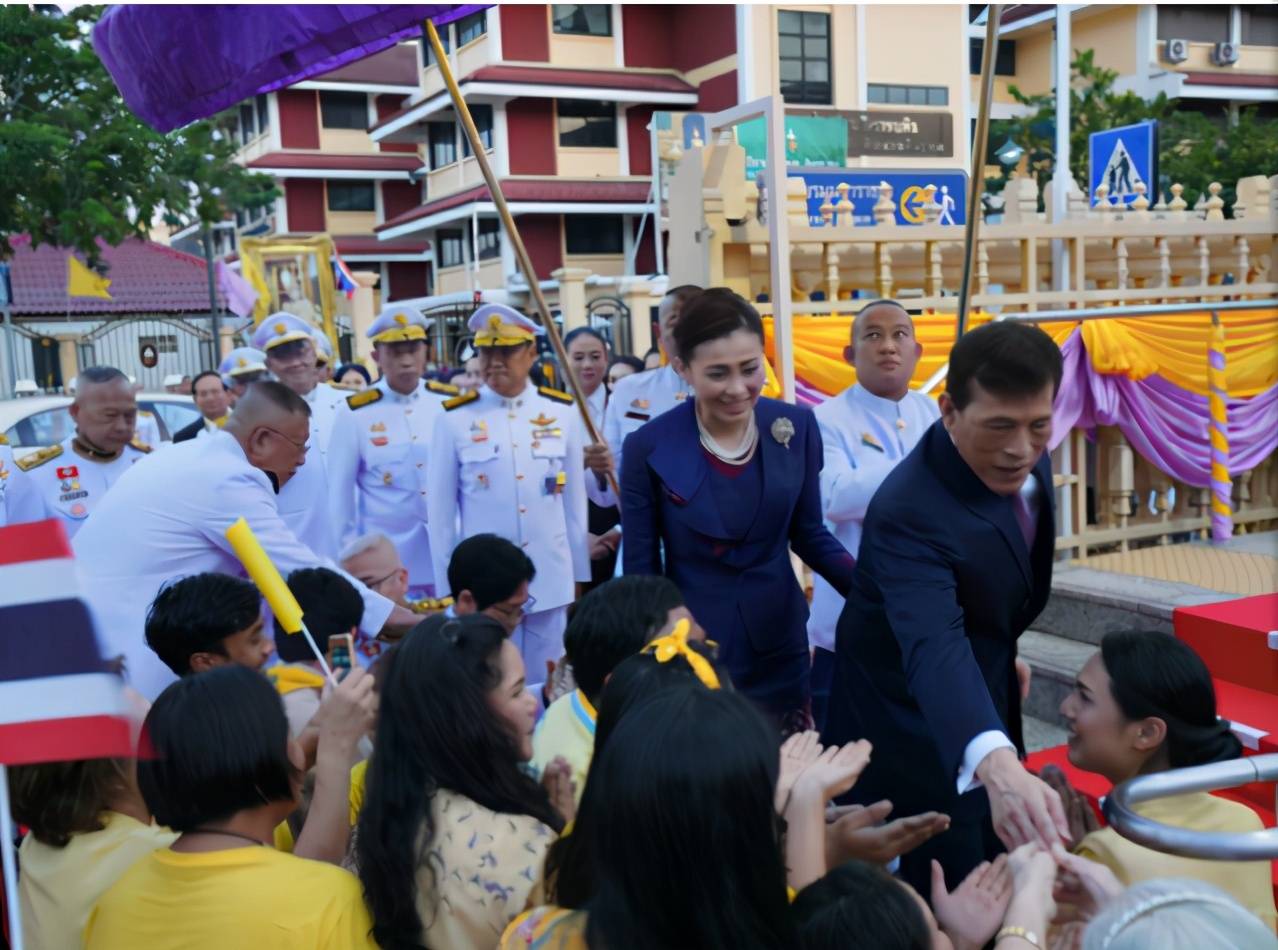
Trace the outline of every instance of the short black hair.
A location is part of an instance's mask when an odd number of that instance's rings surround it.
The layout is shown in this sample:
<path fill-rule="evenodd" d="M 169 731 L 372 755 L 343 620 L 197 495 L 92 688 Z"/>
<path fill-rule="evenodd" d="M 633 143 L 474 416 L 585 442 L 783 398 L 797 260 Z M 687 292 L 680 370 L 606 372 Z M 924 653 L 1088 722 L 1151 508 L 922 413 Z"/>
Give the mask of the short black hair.
<path fill-rule="evenodd" d="M 77 387 L 86 384 L 99 384 L 111 382 L 118 379 L 128 380 L 127 375 L 117 368 L 109 366 L 93 366 L 81 370 L 77 377 Z"/>
<path fill-rule="evenodd" d="M 324 649 L 329 637 L 336 634 L 348 633 L 361 622 L 364 607 L 362 598 L 357 589 L 341 574 L 326 568 L 306 568 L 293 571 L 288 577 L 287 584 L 302 610 L 306 626 L 320 649 Z M 317 660 L 305 637 L 283 631 L 277 625 L 275 633 L 276 650 L 281 660 L 288 662 L 306 662 Z"/>
<path fill-rule="evenodd" d="M 871 950 L 924 950 L 932 946 L 928 925 L 917 903 L 905 888 L 881 866 L 855 860 L 835 868 L 800 892 L 791 906 L 799 934 L 799 946 L 804 950 L 840 950 L 848 945 L 849 935 L 856 935 L 856 947 Z"/>
<path fill-rule="evenodd" d="M 455 598 L 468 589 L 474 598 L 479 611 L 512 597 L 524 581 L 531 582 L 536 572 L 534 565 L 521 548 L 506 539 L 494 534 L 478 534 L 464 540 L 455 548 L 448 564 L 447 577 L 451 595 Z"/>
<path fill-rule="evenodd" d="M 1054 397 L 1059 389 L 1063 373 L 1063 364 L 1060 350 L 1052 338 L 1036 326 L 1014 320 L 993 322 L 964 334 L 955 344 L 950 352 L 947 376 L 947 391 L 956 408 L 962 411 L 972 399 L 971 382 L 976 382 L 986 391 L 999 396 L 1023 397 L 1037 394 L 1050 383 Z"/>
<path fill-rule="evenodd" d="M 863 315 L 875 307 L 884 306 L 894 307 L 904 312 L 911 320 L 913 325 L 913 315 L 904 305 L 893 299 L 883 298 L 870 301 L 855 313 L 850 328 L 851 341 L 855 346 L 857 326 Z"/>
<path fill-rule="evenodd" d="M 371 385 L 372 381 L 371 375 L 367 368 L 358 363 L 350 362 L 345 363 L 338 367 L 337 371 L 334 375 L 334 379 L 339 380 L 348 372 L 353 370 L 362 376 L 366 384 Z"/>
<path fill-rule="evenodd" d="M 565 349 L 575 340 L 583 336 L 590 336 L 599 342 L 604 348 L 606 353 L 609 348 L 609 344 L 600 331 L 592 327 L 586 326 L 579 326 L 568 332 L 562 341 Z"/>
<path fill-rule="evenodd" d="M 607 677 L 621 661 L 638 652 L 665 625 L 669 611 L 684 605 L 684 600 L 677 586 L 666 577 L 655 575 L 628 575 L 612 579 L 588 592 L 574 607 L 564 635 L 564 647 L 577 684 L 592 703 L 596 703 Z"/>
<path fill-rule="evenodd" d="M 304 399 L 287 386 L 277 381 L 270 379 L 259 379 L 249 385 L 249 391 L 265 397 L 269 402 L 291 414 L 301 414 L 307 417 L 312 415 L 310 406 Z"/>
<path fill-rule="evenodd" d="M 27 826 L 36 840 L 51 847 L 64 848 L 75 835 L 104 830 L 103 816 L 112 802 L 128 790 L 131 763 L 128 759 L 92 758 L 9 766 L 8 773 L 12 815 L 18 823 Z"/>
<path fill-rule="evenodd" d="M 196 393 L 196 388 L 202 379 L 208 377 L 215 377 L 222 385 L 224 390 L 227 388 L 221 374 L 213 370 L 205 370 L 193 378 L 191 385 L 191 394 L 193 398 Z"/>
<path fill-rule="evenodd" d="M 191 674 L 190 659 L 194 653 L 205 652 L 227 656 L 223 640 L 252 626 L 262 615 L 261 597 L 251 581 L 226 574 L 211 572 L 187 577 L 169 584 L 161 589 L 150 606 L 145 623 L 146 643 L 177 676 Z"/>
<path fill-rule="evenodd" d="M 744 298 L 727 288 L 719 287 L 703 291 L 693 297 L 683 310 L 673 332 L 678 355 L 684 363 L 689 363 L 697 347 L 701 344 L 726 337 L 739 330 L 745 330 L 757 336 L 762 344 L 764 340 L 763 324 L 757 310 Z"/>
<path fill-rule="evenodd" d="M 663 297 L 673 297 L 682 302 L 683 302 L 704 291 L 699 285 L 684 284 L 676 286 L 666 291 Z"/>
<path fill-rule="evenodd" d="M 631 367 L 636 373 L 643 372 L 645 368 L 643 360 L 638 357 L 631 355 L 622 355 L 614 357 L 609 365 L 609 369 L 616 365 L 621 364 Z"/>
<path fill-rule="evenodd" d="M 142 751 L 138 764 L 138 783 L 145 802 L 158 823 L 179 832 L 186 832 L 260 805 L 293 799 L 292 781 L 296 773 L 288 758 L 289 728 L 280 697 L 267 678 L 254 671 L 232 664 L 179 680 L 165 689 L 152 705 L 144 724 Z"/>

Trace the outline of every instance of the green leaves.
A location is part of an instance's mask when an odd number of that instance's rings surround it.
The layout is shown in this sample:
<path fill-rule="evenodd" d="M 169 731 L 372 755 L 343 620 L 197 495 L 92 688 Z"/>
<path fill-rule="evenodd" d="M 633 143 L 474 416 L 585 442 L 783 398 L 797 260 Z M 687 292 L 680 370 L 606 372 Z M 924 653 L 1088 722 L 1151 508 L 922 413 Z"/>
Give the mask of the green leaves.
<path fill-rule="evenodd" d="M 1232 206 L 1237 179 L 1256 174 L 1272 175 L 1278 168 L 1278 121 L 1260 118 L 1255 107 L 1242 107 L 1235 125 L 1228 124 L 1223 113 L 1216 119 L 1199 112 L 1179 110 L 1177 102 L 1160 93 L 1155 99 L 1145 100 L 1133 92 L 1114 92 L 1119 73 L 1096 65 L 1094 50 L 1075 51 L 1070 92 L 1070 171 L 1082 190 L 1088 183 L 1088 136 L 1094 132 L 1151 119 L 1160 120 L 1159 188 L 1165 200 L 1173 181 L 1185 185 L 1183 197 L 1192 206 L 1212 181 L 1220 181 L 1227 206 Z M 1055 92 L 1027 95 L 1011 84 L 1008 91 L 1019 104 L 1032 108 L 1032 114 L 1016 119 L 991 121 L 990 142 L 995 147 L 1009 137 L 1027 150 L 1028 163 L 1040 186 L 1040 205 L 1054 171 L 1055 142 L 1054 135 Z M 1006 177 L 987 180 L 991 191 L 1001 191 Z M 1152 205 L 1160 199 L 1152 190 L 1148 197 Z"/>
<path fill-rule="evenodd" d="M 230 136 L 213 132 L 226 117 L 203 121 L 165 136 L 158 134 L 129 111 L 93 50 L 88 35 L 102 8 L 81 6 L 64 14 L 48 6 L 0 5 L 0 258 L 11 252 L 9 239 L 17 233 L 29 232 L 34 242 L 77 247 L 95 263 L 99 254 L 97 237 L 115 245 L 130 235 L 145 237 L 156 219 L 176 224 L 218 222 L 239 209 L 266 206 L 280 194 L 269 177 L 250 174 L 232 161 L 236 149 Z"/>

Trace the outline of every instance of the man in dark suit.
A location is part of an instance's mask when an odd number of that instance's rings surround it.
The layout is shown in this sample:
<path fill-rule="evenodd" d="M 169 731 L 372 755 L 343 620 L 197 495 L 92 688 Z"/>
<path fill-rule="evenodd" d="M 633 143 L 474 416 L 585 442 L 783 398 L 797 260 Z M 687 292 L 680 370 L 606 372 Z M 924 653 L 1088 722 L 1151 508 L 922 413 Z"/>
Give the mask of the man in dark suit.
<path fill-rule="evenodd" d="M 932 858 L 939 859 L 951 888 L 1000 849 L 1036 839 L 1049 844 L 1068 831 L 1058 795 L 1023 768 L 1020 699 L 1016 669 L 1016 640 L 1043 608 L 1049 595 L 1055 537 L 1051 467 L 1046 447 L 1051 434 L 1053 401 L 1063 373 L 1060 351 L 1047 334 L 1029 325 L 1009 321 L 990 324 L 964 335 L 951 351 L 946 391 L 938 400 L 942 416 L 882 484 L 869 505 L 852 586 L 836 630 L 836 671 L 824 741 L 839 744 L 864 737 L 873 743 L 873 758 L 852 793 L 862 803 L 890 798 L 898 815 L 937 810 L 951 815 L 951 829 L 902 858 L 901 873 L 920 893 L 929 893 Z"/>
<path fill-rule="evenodd" d="M 191 392 L 197 407 L 201 413 L 201 418 L 176 432 L 173 438 L 174 444 L 196 438 L 203 433 L 220 429 L 229 417 L 230 398 L 222 377 L 216 372 L 211 370 L 200 373 L 191 384 Z"/>

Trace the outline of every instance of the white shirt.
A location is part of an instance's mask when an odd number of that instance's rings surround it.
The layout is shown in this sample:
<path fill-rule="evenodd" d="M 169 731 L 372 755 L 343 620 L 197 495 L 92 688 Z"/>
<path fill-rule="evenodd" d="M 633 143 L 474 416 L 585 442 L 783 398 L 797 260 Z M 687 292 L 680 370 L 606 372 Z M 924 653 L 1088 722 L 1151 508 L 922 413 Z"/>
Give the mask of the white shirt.
<path fill-rule="evenodd" d="M 543 395 L 531 382 L 519 396 L 505 399 L 484 385 L 473 399 L 445 411 L 436 420 L 428 464 L 427 508 L 429 513 L 431 550 L 434 563 L 446 566 L 458 541 L 480 533 L 497 533 L 523 548 L 535 565 L 536 575 L 530 587 L 535 613 L 567 605 L 574 600 L 574 582 L 590 581 L 591 569 L 587 540 L 587 500 L 582 452 L 582 425 L 576 404 Z"/>
<path fill-rule="evenodd" d="M 442 413 L 442 402 L 452 394 L 433 391 L 422 381 L 408 396 L 391 389 L 383 377 L 372 388 L 381 393 L 381 399 L 351 407 L 349 396 L 338 405 L 330 438 L 326 467 L 341 547 L 367 532 L 383 533 L 392 541 L 409 573 L 410 586 L 418 587 L 437 583 L 431 560 L 426 500 L 427 478 L 426 465 L 436 418 Z"/>
<path fill-rule="evenodd" d="M 13 461 L 12 448 L 6 443 L 0 443 L 0 528 L 10 523 L 7 514 L 7 489 L 16 467 Z"/>
<path fill-rule="evenodd" d="M 135 425 L 135 433 L 139 441 L 151 448 L 157 448 L 168 443 L 161 438 L 159 425 L 153 413 L 138 409 Z"/>
<path fill-rule="evenodd" d="M 204 437 L 220 431 L 230 417 L 229 412 L 219 420 L 211 420 L 207 418 L 202 418 L 203 426 L 196 434 L 196 438 Z"/>
<path fill-rule="evenodd" d="M 605 444 L 609 444 L 604 429 L 605 424 L 606 406 L 609 398 L 606 385 L 601 382 L 594 392 L 586 397 L 586 404 L 592 422 Z M 617 506 L 618 500 L 606 478 L 600 484 L 600 480 L 593 472 L 588 472 L 585 479 L 588 499 L 596 505 L 604 508 Z M 619 466 L 614 459 L 614 474 L 619 475 Z"/>
<path fill-rule="evenodd" d="M 619 474 L 622 470 L 622 456 L 624 440 L 631 433 L 652 419 L 671 409 L 690 396 L 691 388 L 670 364 L 662 367 L 624 377 L 616 384 L 604 414 L 604 438 L 610 448 L 615 461 L 615 469 Z"/>
<path fill-rule="evenodd" d="M 53 518 L 61 521 L 69 539 L 75 535 L 119 478 L 136 463 L 148 457 L 148 453 L 131 444 L 125 446 L 118 458 L 102 461 L 86 459 L 73 450 L 74 435 L 61 442 L 59 454 L 49 456 L 25 471 L 15 463 L 7 500 L 9 523 L 15 524 Z"/>
<path fill-rule="evenodd" d="M 302 543 L 325 558 L 336 559 L 339 550 L 337 525 L 330 511 L 331 499 L 325 464 L 325 457 L 338 404 L 347 394 L 326 385 L 317 385 L 303 398 L 311 408 L 308 450 L 304 464 L 284 486 L 278 497 L 279 515 Z"/>
<path fill-rule="evenodd" d="M 820 478 L 823 515 L 830 530 L 854 557 L 858 554 L 863 521 L 871 499 L 887 475 L 912 450 L 928 427 L 940 416 L 936 402 L 919 392 L 908 392 L 899 402 L 877 396 L 858 384 L 814 408 L 824 447 L 824 460 Z M 834 651 L 836 626 L 845 601 L 820 575 L 815 575 L 812 607 L 808 624 L 809 641 L 812 646 Z"/>
<path fill-rule="evenodd" d="M 94 613 L 106 657 L 125 654 L 129 684 L 151 700 L 176 677 L 144 643 L 145 614 L 165 582 L 205 572 L 245 575 L 224 533 L 237 518 L 244 517 L 272 561 L 285 577 L 294 569 L 321 566 L 339 570 L 331 560 L 321 557 L 298 540 L 278 514 L 275 494 L 265 473 L 250 464 L 238 442 L 227 432 L 175 444 L 124 475 L 72 542 L 85 598 Z M 395 605 L 347 575 L 365 600 L 361 629 L 373 636 L 380 631 Z"/>

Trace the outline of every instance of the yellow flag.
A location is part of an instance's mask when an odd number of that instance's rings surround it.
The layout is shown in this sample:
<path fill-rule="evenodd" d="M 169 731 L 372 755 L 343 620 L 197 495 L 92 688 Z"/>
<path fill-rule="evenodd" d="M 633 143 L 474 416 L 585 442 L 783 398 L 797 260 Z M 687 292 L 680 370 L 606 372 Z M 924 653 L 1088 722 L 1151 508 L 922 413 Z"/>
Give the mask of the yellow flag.
<path fill-rule="evenodd" d="M 73 297 L 95 297 L 109 300 L 113 298 L 107 291 L 112 281 L 95 273 L 73 256 L 68 256 L 67 295 Z"/>
<path fill-rule="evenodd" d="M 271 297 L 270 290 L 261 271 L 250 256 L 246 254 L 241 254 L 241 276 L 251 285 L 258 295 L 253 312 L 254 323 L 258 325 L 271 311 Z"/>

